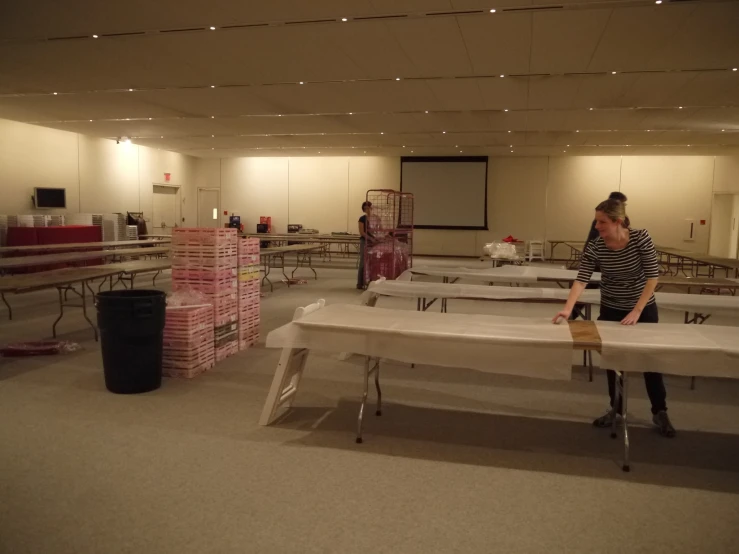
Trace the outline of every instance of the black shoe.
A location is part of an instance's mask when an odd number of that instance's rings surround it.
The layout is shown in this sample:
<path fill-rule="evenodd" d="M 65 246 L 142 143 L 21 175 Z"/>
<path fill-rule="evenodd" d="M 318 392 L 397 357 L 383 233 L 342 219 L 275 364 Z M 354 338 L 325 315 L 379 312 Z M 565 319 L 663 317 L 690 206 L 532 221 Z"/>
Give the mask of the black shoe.
<path fill-rule="evenodd" d="M 675 437 L 676 433 L 674 428 L 671 423 L 666 411 L 659 411 L 658 413 L 653 415 L 653 422 L 657 427 L 660 434 L 665 437 L 670 438 Z"/>
<path fill-rule="evenodd" d="M 364 290 L 364 286 L 362 285 L 358 285 L 356 286 L 357 290 Z"/>

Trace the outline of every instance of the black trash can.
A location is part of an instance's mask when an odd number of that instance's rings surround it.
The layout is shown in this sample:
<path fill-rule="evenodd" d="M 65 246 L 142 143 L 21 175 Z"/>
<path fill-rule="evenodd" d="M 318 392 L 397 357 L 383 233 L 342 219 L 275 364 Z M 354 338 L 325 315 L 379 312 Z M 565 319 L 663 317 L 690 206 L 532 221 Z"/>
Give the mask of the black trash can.
<path fill-rule="evenodd" d="M 101 292 L 96 296 L 97 319 L 101 337 L 101 346 L 106 387 L 111 392 L 121 394 L 133 394 L 151 391 L 161 387 L 162 373 L 163 331 L 165 323 L 166 296 L 164 292 L 155 290 L 121 290 Z"/>

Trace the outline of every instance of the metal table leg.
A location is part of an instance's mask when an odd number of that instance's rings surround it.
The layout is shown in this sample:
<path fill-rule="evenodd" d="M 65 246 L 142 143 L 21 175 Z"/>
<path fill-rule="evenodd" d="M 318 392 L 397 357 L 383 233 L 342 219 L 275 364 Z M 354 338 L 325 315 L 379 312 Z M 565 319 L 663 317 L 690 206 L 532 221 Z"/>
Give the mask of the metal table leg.
<path fill-rule="evenodd" d="M 363 442 L 362 433 L 364 408 L 365 408 L 369 387 L 369 377 L 373 372 L 375 375 L 375 383 L 378 394 L 378 401 L 376 415 L 381 416 L 381 392 L 379 382 L 379 367 L 380 363 L 379 358 L 372 366 L 372 358 L 368 356 L 365 358 L 364 377 L 364 389 L 357 421 L 357 432 L 356 443 L 360 444 Z"/>
<path fill-rule="evenodd" d="M 622 468 L 624 472 L 630 472 L 630 449 L 628 425 L 628 415 L 627 417 L 628 410 L 627 406 L 628 400 L 628 374 L 623 371 L 623 398 L 622 402 L 623 412 L 623 422 L 624 444 L 624 455 L 623 466 Z"/>
<path fill-rule="evenodd" d="M 0 297 L 1 297 L 3 302 L 6 306 L 8 310 L 9 320 L 12 320 L 12 309 L 10 305 L 5 297 L 4 293 L 0 293 Z"/>
<path fill-rule="evenodd" d="M 264 286 L 265 279 L 269 284 L 271 293 L 273 290 L 273 284 L 271 280 L 270 280 L 268 276 L 271 270 L 271 266 L 269 262 L 270 256 L 262 256 L 263 265 L 265 270 L 265 274 L 262 280 L 262 286 Z"/>

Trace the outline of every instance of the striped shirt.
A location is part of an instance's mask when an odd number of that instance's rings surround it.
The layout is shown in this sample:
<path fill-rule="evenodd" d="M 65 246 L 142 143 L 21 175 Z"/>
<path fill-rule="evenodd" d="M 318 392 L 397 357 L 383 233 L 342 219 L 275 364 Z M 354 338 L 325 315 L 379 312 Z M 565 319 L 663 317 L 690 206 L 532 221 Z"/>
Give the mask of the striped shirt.
<path fill-rule="evenodd" d="M 648 279 L 657 279 L 659 275 L 658 257 L 650 235 L 646 230 L 629 229 L 629 241 L 623 249 L 613 251 L 607 247 L 601 237 L 589 242 L 582 255 L 577 281 L 588 283 L 596 267 L 600 267 L 602 275 L 601 284 L 601 305 L 611 308 L 630 311 L 636 306 Z M 653 294 L 647 304 L 655 304 L 655 298 Z"/>

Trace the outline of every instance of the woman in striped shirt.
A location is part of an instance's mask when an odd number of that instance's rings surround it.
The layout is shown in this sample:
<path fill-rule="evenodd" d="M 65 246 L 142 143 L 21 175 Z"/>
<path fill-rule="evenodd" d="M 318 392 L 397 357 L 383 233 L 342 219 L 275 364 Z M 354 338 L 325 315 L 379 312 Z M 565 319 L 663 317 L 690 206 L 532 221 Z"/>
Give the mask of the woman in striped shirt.
<path fill-rule="evenodd" d="M 625 204 L 617 199 L 610 198 L 596 207 L 596 227 L 599 237 L 588 243 L 582 256 L 579 273 L 570 293 L 564 310 L 558 313 L 553 320 L 556 324 L 562 319 L 567 320 L 596 267 L 601 267 L 601 304 L 599 320 L 620 322 L 624 325 L 634 325 L 638 323 L 657 323 L 659 318 L 654 294 L 659 274 L 658 258 L 651 238 L 646 230 L 631 229 L 625 211 Z M 663 436 L 674 437 L 675 431 L 667 414 L 666 393 L 661 373 L 645 372 L 644 378 L 648 395 L 652 405 L 653 421 Z M 614 371 L 608 369 L 607 373 L 611 407 L 607 413 L 592 422 L 597 427 L 611 427 L 614 417 L 621 419 L 622 405 L 614 406 L 616 375 Z"/>

